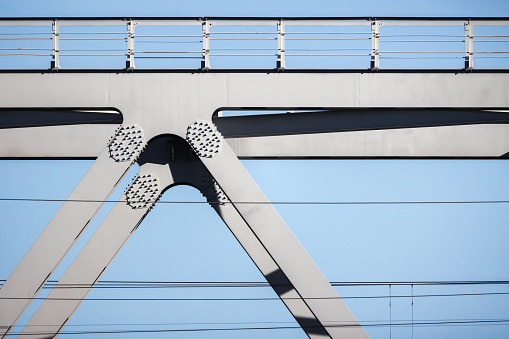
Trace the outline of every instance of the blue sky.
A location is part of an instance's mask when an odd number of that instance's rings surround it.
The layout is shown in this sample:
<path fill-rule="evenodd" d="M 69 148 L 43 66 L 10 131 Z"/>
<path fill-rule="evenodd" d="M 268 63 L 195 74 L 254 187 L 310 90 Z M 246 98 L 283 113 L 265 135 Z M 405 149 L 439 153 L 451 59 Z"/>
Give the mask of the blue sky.
<path fill-rule="evenodd" d="M 499 0 L 490 0 L 484 1 L 474 0 L 458 1 L 460 0 L 444 1 L 435 0 L 427 1 L 378 1 L 374 0 L 362 1 L 338 1 L 330 0 L 304 1 L 273 1 L 263 0 L 254 2 L 228 1 L 174 1 L 152 0 L 143 1 L 129 0 L 123 1 L 79 0 L 70 2 L 62 0 L 53 1 L 45 4 L 32 0 L 21 0 L 19 1 L 3 1 L 2 16 L 160 16 L 502 16 L 507 15 L 509 3 Z"/>
<path fill-rule="evenodd" d="M 392 281 L 509 280 L 507 271 L 509 230 L 508 204 L 413 204 L 409 205 L 276 205 L 280 214 L 330 281 Z M 438 201 L 509 200 L 509 163 L 505 160 L 348 160 L 286 161 L 243 161 L 245 165 L 271 201 Z M 157 204 L 100 280 L 171 281 L 264 281 L 263 277 L 222 222 L 207 204 Z M 3 0 L 0 16 L 371 16 L 509 16 L 509 3 L 505 1 L 306 1 L 250 2 L 228 1 L 9 1 Z M 134 329 L 210 328 L 296 326 L 292 317 L 280 301 L 211 301 L 85 301 L 63 331 Z M 91 161 L 0 161 L 0 198 L 32 198 L 65 199 L 89 167 Z M 61 204 L 53 202 L 12 202 L 0 201 L 0 279 L 6 279 Z M 509 319 L 508 296 L 414 297 L 413 313 L 415 321 L 429 321 L 487 319 Z M 95 290 L 88 298 L 270 298 L 276 295 L 267 288 L 177 288 L 140 290 Z M 411 298 L 388 299 L 344 299 L 360 322 L 385 322 L 391 320 L 411 320 Z M 506 338 L 509 334 L 509 325 L 472 325 L 468 326 L 414 326 L 414 338 Z M 177 338 L 306 338 L 300 329 L 234 332 L 207 332 L 175 333 Z M 444 286 L 438 287 L 414 286 L 414 295 L 495 292 L 509 292 L 504 286 L 482 286 L 476 287 Z M 199 192 L 190 187 L 176 187 L 166 192 L 160 200 L 205 202 Z M 411 338 L 411 327 L 366 327 L 372 338 Z M 389 293 L 389 286 L 371 287 L 337 287 L 340 296 L 383 296 Z M 97 217 L 66 260 L 67 265 L 106 214 L 109 204 Z M 110 200 L 118 198 L 138 170 L 135 165 Z M 391 286 L 392 295 L 411 295 L 411 286 Z M 103 338 L 128 337 L 128 334 L 103 334 Z M 168 337 L 168 333 L 152 333 L 146 337 Z M 50 278 L 54 280 L 64 271 L 64 266 Z"/>

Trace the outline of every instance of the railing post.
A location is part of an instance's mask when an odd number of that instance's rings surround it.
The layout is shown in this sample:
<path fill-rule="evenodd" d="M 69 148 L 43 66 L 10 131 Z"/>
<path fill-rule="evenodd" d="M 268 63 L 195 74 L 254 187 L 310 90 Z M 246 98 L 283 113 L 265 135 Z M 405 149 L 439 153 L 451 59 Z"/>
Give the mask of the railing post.
<path fill-rule="evenodd" d="M 206 70 L 210 69 L 210 60 L 209 56 L 210 50 L 210 29 L 211 25 L 209 21 L 206 18 L 202 23 L 202 57 L 201 68 L 202 70 Z"/>
<path fill-rule="evenodd" d="M 465 70 L 472 70 L 473 68 L 473 21 L 469 21 L 464 24 L 465 32 Z"/>
<path fill-rule="evenodd" d="M 279 20 L 277 26 L 277 39 L 278 43 L 277 60 L 277 69 L 280 70 L 284 70 L 285 68 L 285 27 L 284 22 L 283 20 Z"/>
<path fill-rule="evenodd" d="M 371 70 L 378 70 L 379 68 L 379 41 L 380 35 L 379 31 L 381 23 L 377 20 L 372 20 L 371 23 L 371 61 L 370 66 Z"/>
<path fill-rule="evenodd" d="M 57 20 L 53 20 L 52 27 L 52 41 L 53 45 L 52 50 L 52 55 L 51 68 L 52 70 L 56 70 L 60 69 L 59 58 L 59 27 L 58 22 Z"/>
<path fill-rule="evenodd" d="M 134 38 L 135 22 L 131 20 L 130 19 L 127 23 L 127 55 L 126 68 L 127 70 L 131 70 L 135 69 L 134 50 Z"/>

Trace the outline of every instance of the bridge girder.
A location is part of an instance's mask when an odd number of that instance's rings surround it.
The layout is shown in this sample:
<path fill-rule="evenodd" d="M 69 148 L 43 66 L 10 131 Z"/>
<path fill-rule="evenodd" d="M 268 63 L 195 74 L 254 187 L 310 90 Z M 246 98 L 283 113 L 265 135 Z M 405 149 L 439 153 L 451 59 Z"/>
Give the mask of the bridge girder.
<path fill-rule="evenodd" d="M 148 142 L 162 135 L 173 135 L 188 142 L 213 180 L 226 195 L 234 209 L 223 213 L 240 216 L 252 233 L 245 249 L 258 240 L 262 246 L 289 280 L 297 294 L 323 330 L 318 331 L 306 321 L 299 321 L 300 307 L 289 308 L 309 336 L 342 337 L 344 329 L 325 326 L 330 321 L 345 320 L 356 322 L 335 292 L 239 161 L 238 157 L 497 157 L 505 155 L 509 146 L 505 111 L 509 105 L 509 75 L 488 73 L 245 73 L 96 73 L 0 73 L 0 108 L 5 110 L 116 110 L 122 114 L 122 126 L 113 134 L 116 124 L 48 123 L 33 127 L 5 125 L 0 131 L 0 141 L 5 145 L 0 154 L 2 158 L 98 158 L 69 198 L 91 200 L 77 209 L 67 201 L 0 290 L 0 297 L 35 295 L 102 205 L 93 201 L 105 201 Z M 320 112 L 296 113 L 262 117 L 213 118 L 218 111 L 227 109 L 294 110 L 311 110 Z M 5 335 L 30 302 L 13 300 L 0 309 L 2 330 Z M 360 326 L 349 327 L 353 337 L 362 338 L 367 336 Z M 239 201 L 264 202 L 255 207 L 234 203 Z M 244 127 L 258 118 L 259 131 Z M 153 193 L 159 197 L 161 188 L 173 184 L 170 179 Z M 93 272 L 85 272 L 87 278 L 99 279 Z M 260 268 L 270 282 L 270 272 Z M 473 140 L 472 133 L 479 135 L 481 140 Z M 151 205 L 142 204 L 147 213 Z M 118 220 L 112 220 L 116 226 L 122 223 Z M 105 253 L 106 267 L 110 259 Z"/>

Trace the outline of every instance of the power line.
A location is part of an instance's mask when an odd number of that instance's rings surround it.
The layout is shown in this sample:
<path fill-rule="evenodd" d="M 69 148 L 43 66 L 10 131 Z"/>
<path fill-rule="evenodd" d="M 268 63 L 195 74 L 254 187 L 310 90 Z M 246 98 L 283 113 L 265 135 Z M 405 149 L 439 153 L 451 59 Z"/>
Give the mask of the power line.
<path fill-rule="evenodd" d="M 76 335 L 99 334 L 117 334 L 140 333 L 160 333 L 183 332 L 206 332 L 229 331 L 245 331 L 268 330 L 282 330 L 301 329 L 301 326 L 270 326 L 268 327 L 251 327 L 207 328 L 170 329 L 151 329 L 117 330 L 73 331 L 64 331 L 59 333 L 59 335 Z M 486 325 L 505 325 L 509 323 L 509 319 L 486 319 L 484 320 L 466 320 L 444 321 L 428 321 L 414 322 L 413 326 L 445 326 Z M 402 322 L 389 324 L 384 322 L 378 323 L 344 324 L 336 324 L 324 325 L 327 327 L 338 327 L 342 328 L 355 327 L 380 327 L 395 326 L 402 327 L 411 326 L 412 324 L 408 322 Z M 41 332 L 11 333 L 6 336 L 43 335 L 54 335 L 54 332 Z M 305 326 L 307 330 L 315 326 Z"/>
<path fill-rule="evenodd" d="M 272 288 L 273 286 L 266 282 L 174 282 L 152 281 L 99 281 L 95 285 L 87 284 L 65 284 L 57 285 L 58 282 L 53 280 L 46 283 L 43 288 L 48 289 L 56 288 L 61 289 L 151 289 L 196 288 Z M 416 281 L 390 282 L 386 281 L 374 282 L 331 282 L 331 286 L 342 287 L 356 287 L 389 286 L 395 285 L 404 286 L 423 286 L 476 285 L 481 286 L 508 285 L 509 281 L 501 280 L 499 281 Z M 7 297 L 1 299 L 17 300 L 15 299 L 28 300 L 76 300 L 99 301 L 271 301 L 280 300 L 279 297 L 223 298 L 85 298 L 59 298 L 25 297 Z M 414 294 L 412 289 L 412 295 L 385 295 L 363 296 L 344 296 L 340 299 L 376 299 L 399 298 L 455 297 L 480 296 L 509 295 L 509 292 L 485 292 L 434 294 Z M 331 297 L 325 298 L 317 297 L 305 299 L 334 299 L 338 297 Z M 276 287 L 290 286 L 287 284 L 273 285 Z M 7 280 L 0 280 L 0 287 Z M 285 299 L 301 299 L 299 298 L 282 298 Z"/>
<path fill-rule="evenodd" d="M 261 205 L 265 204 L 280 205 L 393 205 L 416 204 L 502 204 L 509 203 L 509 200 L 482 200 L 460 201 L 271 201 L 273 202 L 267 201 L 238 201 L 234 202 L 228 201 L 213 201 L 209 202 L 205 201 L 166 201 L 162 200 L 156 201 L 146 200 L 148 201 L 139 201 L 160 204 L 223 204 L 227 203 L 234 204 L 257 204 Z M 127 200 L 98 200 L 76 199 L 55 199 L 33 198 L 0 198 L 0 201 L 23 202 L 67 202 L 90 203 L 127 203 Z"/>
<path fill-rule="evenodd" d="M 0 300 L 30 300 L 81 301 L 162 301 L 279 301 L 280 299 L 287 300 L 301 300 L 301 297 L 260 297 L 238 298 L 80 298 L 36 297 L 2 297 Z M 509 292 L 479 292 L 477 293 L 459 293 L 437 294 L 403 295 L 393 295 L 357 296 L 329 297 L 306 297 L 305 300 L 348 299 L 376 299 L 409 298 L 443 297 L 483 296 L 504 295 L 509 295 Z"/>
<path fill-rule="evenodd" d="M 124 327 L 141 326 L 150 326 L 154 327 L 159 326 L 181 326 L 185 325 L 189 326 L 218 325 L 239 325 L 270 324 L 295 324 L 295 321 L 238 321 L 236 322 L 181 322 L 159 323 L 100 323 L 66 324 L 65 327 L 88 327 L 86 326 L 94 327 L 115 326 L 119 327 L 124 326 Z M 466 319 L 443 319 L 439 320 L 435 319 L 426 319 L 416 320 L 419 322 L 455 322 L 459 321 L 464 322 L 470 321 L 474 322 L 485 321 L 494 321 L 507 320 L 505 319 Z M 12 329 L 26 327 L 50 327 L 55 326 L 48 324 L 17 324 L 12 326 Z M 382 323 L 385 321 L 375 320 L 363 320 L 361 326 L 365 326 L 367 324 L 373 324 Z M 337 325 L 343 321 L 322 321 L 326 326 L 331 325 Z M 394 320 L 395 323 L 404 323 L 409 320 Z"/>
<path fill-rule="evenodd" d="M 265 288 L 273 286 L 280 287 L 291 286 L 288 284 L 279 284 L 271 285 L 267 282 L 245 281 L 145 281 L 141 280 L 137 281 L 133 280 L 100 280 L 92 287 L 97 288 L 190 288 Z M 331 286 L 342 287 L 375 286 L 389 286 L 387 285 L 409 286 L 413 285 L 418 286 L 432 286 L 455 285 L 509 285 L 509 280 L 475 280 L 453 281 L 443 280 L 445 281 L 358 281 L 330 282 Z M 59 287 L 60 288 L 91 288 L 92 284 L 65 284 L 57 285 L 58 281 L 54 280 L 49 280 L 44 287 L 49 288 Z M 4 278 L 0 283 L 6 282 Z"/>
<path fill-rule="evenodd" d="M 465 281 L 383 281 L 375 282 L 377 281 L 365 282 L 329 282 L 333 286 L 384 286 L 389 285 L 410 286 L 414 285 L 419 286 L 429 286 L 452 285 L 504 285 L 509 284 L 509 280 L 467 280 Z"/>

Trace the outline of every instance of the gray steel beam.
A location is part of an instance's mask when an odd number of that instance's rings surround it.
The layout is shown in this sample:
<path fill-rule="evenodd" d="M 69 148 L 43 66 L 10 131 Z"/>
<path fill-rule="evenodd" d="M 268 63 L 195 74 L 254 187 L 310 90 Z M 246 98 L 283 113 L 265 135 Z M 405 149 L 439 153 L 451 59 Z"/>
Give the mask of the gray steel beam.
<path fill-rule="evenodd" d="M 301 273 L 280 266 L 281 257 L 287 257 L 286 262 L 292 261 L 295 255 L 305 262 L 296 262 L 306 268 L 314 265 L 288 229 L 275 226 L 280 231 L 273 231 L 271 236 L 278 237 L 281 244 L 287 252 L 277 251 L 262 241 L 231 202 L 225 193 L 197 158 L 191 155 L 190 149 L 181 138 L 159 138 L 148 146 L 147 150 L 140 158 L 140 172 L 121 199 L 128 202 L 118 202 L 69 267 L 55 287 L 22 331 L 23 337 L 36 338 L 43 338 L 56 336 L 78 307 L 151 208 L 161 192 L 176 184 L 187 184 L 198 188 L 204 195 L 243 247 L 310 338 L 338 337 L 359 338 L 367 338 L 365 332 L 329 284 L 316 268 L 312 272 L 308 269 Z M 67 284 L 78 284 L 88 287 L 77 289 L 65 289 Z M 141 202 L 134 201 L 130 194 L 134 191 L 140 192 L 137 197 Z M 327 317 L 317 317 L 321 310 L 331 312 Z M 146 186 L 140 187 L 140 178 L 150 181 Z M 317 286 L 317 280 L 328 285 L 328 290 L 321 286 Z M 302 286 L 307 284 L 311 285 L 307 290 Z M 314 290 L 312 298 L 309 290 Z M 311 272 L 315 276 L 308 276 Z"/>
<path fill-rule="evenodd" d="M 57 335 L 76 310 L 109 265 L 152 207 L 156 199 L 160 196 L 163 187 L 172 183 L 167 166 L 155 164 L 149 164 L 140 168 L 140 172 L 120 199 L 128 202 L 117 202 L 111 211 L 60 279 L 58 283 L 41 305 L 20 334 L 24 338 L 52 338 Z M 78 288 L 64 288 L 70 285 L 77 284 L 90 287 Z"/>
<path fill-rule="evenodd" d="M 131 123 L 133 117 L 139 124 L 144 116 L 150 119 L 161 118 L 161 114 L 171 115 L 178 114 L 175 109 L 187 105 L 189 110 L 199 106 L 214 109 L 268 108 L 281 109 L 387 108 L 509 108 L 509 98 L 505 95 L 509 82 L 509 73 L 299 73 L 238 73 L 84 73 L 57 73 L 53 74 L 9 73 L 0 73 L 0 108 L 114 107 L 124 114 L 124 122 Z M 150 107 L 154 109 L 146 112 L 143 108 Z M 205 114 L 212 114 L 207 109 Z"/>
<path fill-rule="evenodd" d="M 50 222 L 0 289 L 0 334 L 3 338 L 10 330 L 50 276 L 90 222 L 136 159 L 145 143 L 142 130 L 134 126 L 125 126 L 119 129 L 91 167 Z M 72 200 L 84 200 L 84 202 L 77 203 Z"/>
<path fill-rule="evenodd" d="M 65 272 L 55 287 L 41 305 L 21 333 L 22 337 L 35 338 L 55 337 L 61 330 L 85 298 L 150 210 L 163 191 L 175 184 L 191 182 L 200 185 L 203 172 L 203 168 L 197 160 L 192 161 L 190 157 L 191 153 L 187 146 L 187 152 L 180 151 L 175 152 L 174 139 L 158 138 L 149 145 L 139 159 L 140 169 L 138 174 L 129 187 Z M 78 284 L 85 287 L 77 289 L 65 289 L 67 284 Z"/>
<path fill-rule="evenodd" d="M 202 164 L 207 157 L 207 150 L 194 148 L 200 156 L 201 162 L 192 164 L 195 169 L 177 168 L 174 173 L 173 166 L 169 166 L 177 182 L 184 182 L 200 189 L 247 253 L 306 333 L 311 338 L 321 338 L 325 337 L 340 338 L 364 338 L 368 337 L 358 322 L 318 269 L 309 256 L 292 233 L 284 223 L 277 225 L 265 220 L 267 228 L 273 228 L 270 236 L 278 238 L 282 247 L 288 246 L 283 250 L 276 251 L 275 247 L 267 244 L 257 233 L 248 220 L 254 218 L 239 210 L 224 188 L 217 183 L 216 179 Z M 299 262 L 299 268 L 314 268 L 313 276 L 308 276 L 309 271 L 292 272 L 280 257 L 285 257 L 286 261 L 295 259 L 294 255 L 303 258 L 305 262 Z M 329 293 L 327 298 L 305 299 L 307 293 L 298 282 L 306 281 L 317 295 Z M 228 181 L 228 187 L 233 186 L 248 190 L 253 187 L 244 186 L 245 181 L 237 181 L 238 176 L 231 176 Z M 263 209 L 258 205 L 247 208 L 252 212 L 265 217 Z M 318 314 L 328 308 L 331 312 L 328 318 Z M 318 291 L 320 287 L 317 280 L 329 287 Z M 275 217 L 282 221 L 277 212 L 272 208 Z M 196 175 L 197 170 L 203 172 Z M 187 147 L 184 154 L 188 154 Z M 254 182 L 248 173 L 251 182 Z M 224 166 L 229 167 L 225 162 Z"/>
<path fill-rule="evenodd" d="M 94 73 L 86 74 L 74 73 L 54 74 L 4 73 L 0 76 L 0 107 L 10 109 L 56 109 L 90 107 L 112 107 L 122 113 L 124 124 L 132 129 L 122 130 L 109 144 L 71 195 L 70 199 L 97 201 L 105 200 L 130 166 L 145 142 L 137 125 L 142 127 L 147 141 L 159 135 L 171 134 L 186 138 L 218 184 L 233 203 L 235 209 L 270 255 L 314 316 L 332 337 L 366 335 L 360 327 L 342 328 L 326 325 L 338 320 L 356 321 L 238 160 L 237 155 L 246 157 L 250 155 L 266 157 L 271 155 L 313 157 L 322 154 L 352 156 L 439 156 L 443 155 L 476 156 L 483 153 L 495 157 L 505 154 L 508 143 L 506 125 L 498 124 L 462 126 L 415 127 L 411 128 L 310 134 L 302 135 L 302 123 L 295 122 L 294 135 L 277 135 L 230 140 L 232 149 L 216 131 L 211 119 L 214 111 L 221 109 L 315 109 L 390 108 L 410 109 L 455 108 L 505 110 L 509 105 L 509 74 L 477 73 L 470 74 L 434 73 L 217 73 Z M 67 201 L 0 290 L 0 298 L 33 297 L 101 206 L 98 201 L 77 206 Z M 9 299 L 0 306 L 0 325 L 4 335 L 28 305 L 28 301 Z M 25 131 L 60 127 L 0 129 L 0 135 L 24 135 L 23 150 L 39 142 L 37 135 Z M 51 139 L 46 145 L 58 147 L 75 138 L 67 134 L 63 140 Z M 476 143 L 471 134 L 480 132 L 489 141 Z M 256 206 L 237 204 L 236 201 L 258 201 L 264 203 Z M 492 151 L 488 148 L 498 142 L 501 146 Z M 434 143 L 435 139 L 444 141 L 448 145 Z M 288 144 L 297 141 L 305 144 Z M 466 150 L 465 143 L 473 148 Z M 82 125 L 75 125 L 82 132 Z"/>
<path fill-rule="evenodd" d="M 299 109 L 342 109 L 361 110 L 373 108 L 408 109 L 494 109 L 503 110 L 509 108 L 509 98 L 506 94 L 509 83 L 509 74 L 481 73 L 464 74 L 442 73 L 316 73 L 272 73 L 268 74 L 250 73 L 123 73 L 119 74 L 99 73 L 66 73 L 60 74 L 2 73 L 0 77 L 0 107 L 6 109 L 112 107 L 121 112 L 125 123 L 136 123 L 143 127 L 148 139 L 166 133 L 183 136 L 189 120 L 209 120 L 213 112 L 218 109 L 266 108 L 294 110 Z M 103 147 L 98 147 L 95 140 L 87 140 L 87 133 L 94 135 L 104 133 L 113 126 L 95 125 L 77 125 L 8 129 L 0 129 L 0 158 L 95 157 Z M 303 149 L 294 154 L 280 153 L 281 157 L 344 156 L 345 152 L 320 152 L 320 147 L 330 148 L 325 137 L 303 136 L 305 143 L 313 141 L 308 150 Z M 470 143 L 471 137 L 455 129 L 450 129 L 456 138 L 446 138 L 453 150 L 460 150 L 455 154 L 449 151 L 447 156 L 462 156 L 466 153 L 462 145 Z M 431 139 L 439 130 L 430 128 L 411 133 L 419 138 L 404 141 L 419 145 L 422 141 Z M 289 131 L 284 131 L 274 124 L 266 128 L 266 132 L 272 130 L 277 134 L 286 133 L 297 133 L 304 123 L 296 118 L 292 118 Z M 252 145 L 284 139 L 267 138 L 263 139 L 243 140 L 250 144 L 250 153 L 245 157 L 257 157 L 256 150 Z M 390 132 L 379 131 L 383 139 L 399 138 L 401 131 Z M 354 142 L 357 138 L 354 134 L 338 135 L 332 141 L 347 138 L 346 143 Z M 80 145 L 85 145 L 77 148 L 75 155 L 68 144 Z M 314 126 L 312 133 L 319 132 L 324 127 Z M 357 151 L 348 153 L 361 157 L 365 154 Z M 379 134 L 370 131 L 361 133 L 366 136 Z M 381 150 L 381 154 L 393 154 L 398 152 Z M 489 152 L 483 148 L 479 156 L 485 156 Z M 408 152 L 408 156 L 421 156 L 416 152 Z M 342 126 L 344 119 L 336 124 L 334 129 Z M 266 150 L 262 147 L 260 156 L 266 156 Z M 434 153 L 441 153 L 441 145 Z M 371 123 L 370 129 L 378 128 Z M 275 144 L 274 149 L 282 148 Z"/>
<path fill-rule="evenodd" d="M 323 158 L 445 158 L 495 158 L 506 157 L 509 150 L 509 125 L 500 124 L 496 125 L 473 125 L 413 128 L 386 130 L 377 130 L 311 134 L 275 136 L 244 138 L 231 138 L 225 139 L 236 155 L 241 159 L 273 158 L 282 159 Z"/>
<path fill-rule="evenodd" d="M 286 159 L 310 158 L 381 157 L 418 158 L 434 157 L 441 158 L 499 158 L 509 152 L 509 124 L 478 124 L 474 125 L 465 125 L 395 129 L 296 134 L 241 137 L 225 137 L 226 141 L 240 159 L 272 158 Z M 85 125 L 53 126 L 29 128 L 4 129 L 0 131 L 0 159 L 59 159 L 63 158 L 78 159 L 95 159 L 104 147 L 104 140 L 114 133 L 116 125 Z M 277 131 L 277 127 L 269 125 L 268 130 Z M 296 128 L 284 126 L 284 129 Z M 254 127 L 249 127 L 250 132 Z M 472 139 L 472 135 L 478 136 Z"/>
<path fill-rule="evenodd" d="M 7 159 L 60 159 L 64 158 L 69 159 L 96 159 L 103 150 L 107 141 L 115 132 L 119 125 L 111 124 L 87 124 L 85 125 L 51 126 L 4 129 L 0 130 L 0 158 Z"/>
<path fill-rule="evenodd" d="M 281 271 L 291 284 L 295 291 L 313 314 L 313 318 L 301 320 L 308 325 L 315 319 L 324 327 L 328 335 L 333 338 L 367 338 L 366 334 L 319 269 L 290 230 L 230 148 L 215 129 L 212 123 L 196 121 L 187 128 L 187 139 L 207 169 L 212 175 L 240 215 L 280 269 L 273 274 L 278 275 Z M 328 324 L 337 324 L 338 319 L 352 326 L 341 327 Z M 255 202 L 255 204 L 242 204 L 243 201 Z M 320 336 L 324 333 L 315 333 Z"/>

